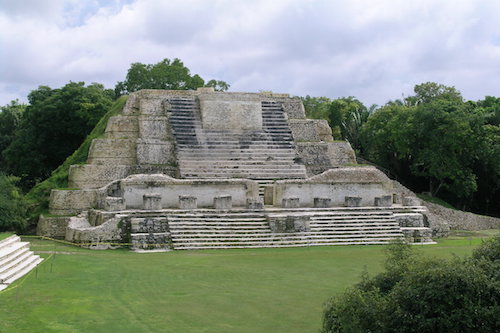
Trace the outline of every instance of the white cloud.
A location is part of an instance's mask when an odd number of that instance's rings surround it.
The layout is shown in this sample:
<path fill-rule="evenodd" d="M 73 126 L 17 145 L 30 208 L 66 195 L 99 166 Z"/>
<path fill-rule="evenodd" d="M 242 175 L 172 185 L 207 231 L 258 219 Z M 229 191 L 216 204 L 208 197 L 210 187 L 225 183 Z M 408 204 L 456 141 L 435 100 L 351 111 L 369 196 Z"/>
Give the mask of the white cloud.
<path fill-rule="evenodd" d="M 0 65 L 0 105 L 6 104 L 13 98 L 24 99 L 28 92 L 40 85 L 61 86 L 70 81 L 100 82 L 110 87 L 124 78 L 131 62 L 155 63 L 165 58 L 180 58 L 191 71 L 207 79 L 223 79 L 232 85 L 232 90 L 252 91 L 267 90 L 302 95 L 337 97 L 354 95 L 367 104 L 376 103 L 381 104 L 411 92 L 413 85 L 430 80 L 456 86 L 468 99 L 481 99 L 486 94 L 500 96 L 500 61 L 500 33 L 497 26 L 500 16 L 500 4 L 496 1 L 376 1 L 264 0 L 252 1 L 218 0 L 213 1 L 195 0 L 82 1 L 72 0 L 34 1 L 24 0 L 0 1 Z"/>

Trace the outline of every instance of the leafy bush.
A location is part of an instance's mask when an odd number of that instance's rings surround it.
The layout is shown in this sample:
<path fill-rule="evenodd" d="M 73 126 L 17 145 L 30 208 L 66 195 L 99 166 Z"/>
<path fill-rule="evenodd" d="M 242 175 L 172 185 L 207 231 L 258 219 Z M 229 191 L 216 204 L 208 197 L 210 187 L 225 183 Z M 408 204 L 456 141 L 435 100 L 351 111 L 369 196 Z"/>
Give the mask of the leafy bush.
<path fill-rule="evenodd" d="M 0 173 L 0 232 L 5 231 L 21 231 L 26 227 L 27 205 L 20 189 L 15 185 L 19 181 L 19 177 L 10 176 Z"/>
<path fill-rule="evenodd" d="M 408 245 L 402 244 L 395 245 L 390 248 L 385 271 L 371 278 L 365 275 L 360 283 L 344 293 L 329 300 L 325 311 L 322 333 L 335 332 L 497 332 L 500 326 L 500 301 L 499 256 L 500 238 L 496 238 L 477 249 L 471 258 L 465 259 L 456 258 L 452 260 L 427 259 L 416 255 Z"/>

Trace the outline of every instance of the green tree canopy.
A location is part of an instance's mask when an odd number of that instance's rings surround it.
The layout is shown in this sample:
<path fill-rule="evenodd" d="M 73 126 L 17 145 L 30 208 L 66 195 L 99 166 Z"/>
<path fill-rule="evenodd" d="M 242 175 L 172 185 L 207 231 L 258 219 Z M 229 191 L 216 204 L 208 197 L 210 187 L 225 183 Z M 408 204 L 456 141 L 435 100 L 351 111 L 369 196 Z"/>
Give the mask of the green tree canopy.
<path fill-rule="evenodd" d="M 1 172 L 0 173 L 0 231 L 23 231 L 27 223 L 27 204 L 20 189 L 16 185 L 19 180 L 19 178 L 12 176 L 8 176 Z"/>
<path fill-rule="evenodd" d="M 409 245 L 397 244 L 390 248 L 385 271 L 373 277 L 365 274 L 361 282 L 341 295 L 333 298 L 328 302 L 324 315 L 323 333 L 360 332 L 497 332 L 500 325 L 500 274 L 500 237 L 485 243 L 476 250 L 471 258 L 447 260 L 422 258 L 413 252 Z"/>
<path fill-rule="evenodd" d="M 36 181 L 44 179 L 72 153 L 78 147 L 112 103 L 114 94 L 112 90 L 106 89 L 100 84 L 95 83 L 85 86 L 84 82 L 71 82 L 61 88 L 55 89 L 45 86 L 41 86 L 29 94 L 28 99 L 30 104 L 23 113 L 14 139 L 3 152 L 4 170 L 11 174 L 22 177 L 22 184 L 24 189 L 30 188 Z"/>
<path fill-rule="evenodd" d="M 15 137 L 16 130 L 17 130 L 23 113 L 26 107 L 26 104 L 20 104 L 18 100 L 14 100 L 16 101 L 11 101 L 11 103 L 0 108 L 0 171 L 5 167 L 5 161 L 4 161 L 1 153 L 11 144 Z"/>
<path fill-rule="evenodd" d="M 190 71 L 183 63 L 180 59 L 176 58 L 172 60 L 166 58 L 155 64 L 132 63 L 128 71 L 125 81 L 118 82 L 115 87 L 115 93 L 117 97 L 121 95 L 144 89 L 190 90 L 194 90 L 205 85 L 205 81 L 197 74 L 191 75 Z M 229 84 L 223 81 L 213 80 L 209 80 L 206 86 L 214 87 L 217 90 L 224 91 L 229 88 Z"/>
<path fill-rule="evenodd" d="M 497 109 L 497 100 L 491 97 L 479 102 L 463 102 L 460 94 L 455 88 L 431 83 L 415 86 L 416 95 L 406 98 L 404 103 L 390 102 L 371 115 L 363 126 L 361 132 L 362 149 L 366 158 L 388 169 L 413 190 L 419 192 L 425 191 L 448 201 L 457 207 L 490 214 L 498 214 L 498 207 L 494 202 L 499 200 L 500 174 L 499 167 L 499 147 L 500 143 L 499 128 L 495 123 L 495 113 Z M 407 102 L 412 99 L 418 103 Z"/>

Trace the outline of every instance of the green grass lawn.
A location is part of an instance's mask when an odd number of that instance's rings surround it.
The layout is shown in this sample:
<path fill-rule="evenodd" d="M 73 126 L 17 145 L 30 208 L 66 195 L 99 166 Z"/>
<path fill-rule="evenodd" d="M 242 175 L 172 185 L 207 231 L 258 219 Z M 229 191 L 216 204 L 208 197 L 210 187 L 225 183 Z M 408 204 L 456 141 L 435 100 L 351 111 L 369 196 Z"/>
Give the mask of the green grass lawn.
<path fill-rule="evenodd" d="M 365 266 L 371 275 L 382 270 L 385 246 L 342 246 L 272 249 L 181 251 L 145 254 L 133 253 L 125 250 L 92 251 L 47 241 L 31 240 L 32 249 L 49 258 L 23 281 L 18 282 L 0 294 L 0 332 L 241 332 L 317 332 L 321 325 L 323 304 L 330 296 L 357 282 Z M 429 256 L 450 257 L 454 254 L 461 256 L 468 255 L 481 241 L 480 237 L 487 237 L 491 235 L 469 234 L 439 241 L 438 245 L 416 246 L 417 250 Z M 58 253 L 51 256 L 48 252 Z"/>
<path fill-rule="evenodd" d="M 14 233 L 8 232 L 0 232 L 0 241 L 12 235 Z"/>

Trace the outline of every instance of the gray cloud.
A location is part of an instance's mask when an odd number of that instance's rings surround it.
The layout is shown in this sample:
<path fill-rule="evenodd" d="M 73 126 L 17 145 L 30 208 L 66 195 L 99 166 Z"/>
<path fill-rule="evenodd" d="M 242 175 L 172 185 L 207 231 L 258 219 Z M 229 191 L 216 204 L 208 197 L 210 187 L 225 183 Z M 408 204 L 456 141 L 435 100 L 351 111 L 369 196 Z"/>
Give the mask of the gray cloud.
<path fill-rule="evenodd" d="M 195 0 L 82 1 L 70 0 L 38 1 L 0 1 L 0 95 L 0 105 L 5 105 L 13 98 L 24 99 L 27 93 L 39 85 L 61 86 L 70 81 L 100 82 L 110 87 L 124 78 L 131 62 L 155 63 L 165 58 L 180 58 L 192 71 L 207 79 L 215 78 L 227 81 L 233 91 L 250 91 L 269 90 L 294 94 L 332 97 L 355 96 L 367 104 L 382 104 L 410 93 L 415 84 L 433 81 L 455 86 L 469 99 L 479 99 L 487 95 L 500 95 L 500 32 L 497 27 L 500 16 L 500 4 L 496 1 L 377 1 L 262 0 L 250 1 L 222 0 L 211 1 Z"/>

